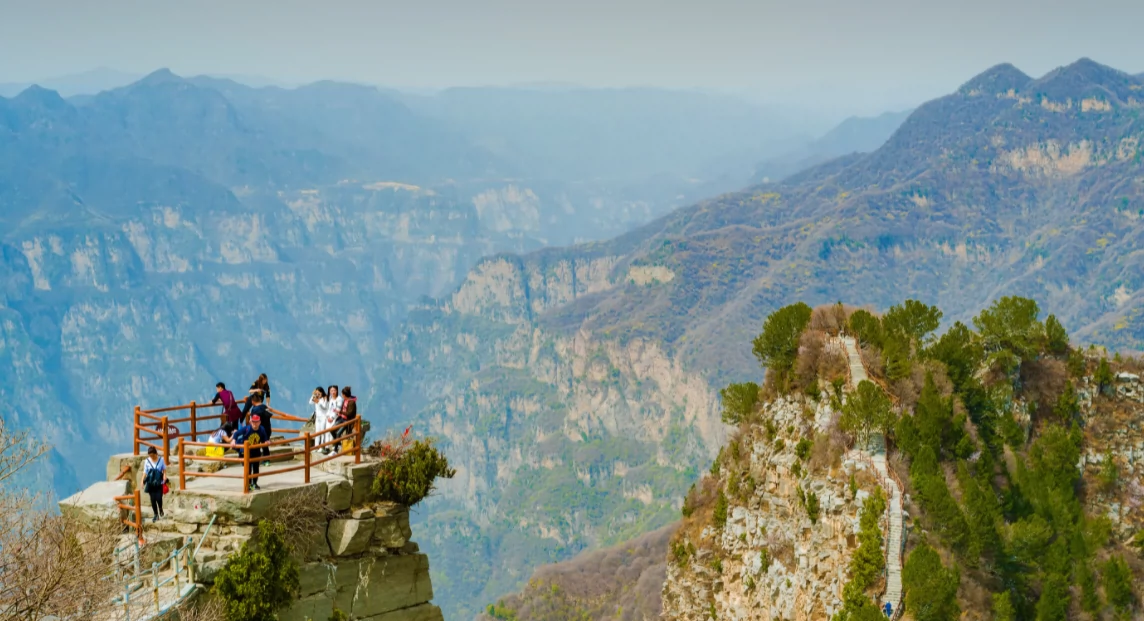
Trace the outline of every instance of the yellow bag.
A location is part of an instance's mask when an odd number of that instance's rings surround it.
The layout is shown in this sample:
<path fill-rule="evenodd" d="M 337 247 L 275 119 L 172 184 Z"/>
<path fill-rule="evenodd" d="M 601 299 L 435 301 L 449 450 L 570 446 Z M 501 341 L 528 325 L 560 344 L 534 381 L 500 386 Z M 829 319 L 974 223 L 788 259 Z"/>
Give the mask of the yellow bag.
<path fill-rule="evenodd" d="M 354 448 L 354 444 L 353 440 L 347 439 L 348 440 L 343 440 L 341 444 L 341 448 L 342 452 L 351 452 Z"/>
<path fill-rule="evenodd" d="M 225 447 L 221 446 L 208 446 L 205 451 L 205 456 L 210 457 L 222 458 L 225 454 Z"/>

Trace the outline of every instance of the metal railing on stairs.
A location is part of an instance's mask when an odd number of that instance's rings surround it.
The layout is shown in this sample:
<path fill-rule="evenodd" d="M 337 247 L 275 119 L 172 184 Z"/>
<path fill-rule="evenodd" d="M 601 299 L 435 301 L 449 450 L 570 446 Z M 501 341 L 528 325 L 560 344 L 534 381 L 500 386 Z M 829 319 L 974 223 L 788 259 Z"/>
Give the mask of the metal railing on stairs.
<path fill-rule="evenodd" d="M 138 544 L 134 545 L 134 556 L 131 573 L 124 576 L 123 565 L 117 565 L 117 570 L 113 575 L 120 583 L 122 593 L 111 600 L 114 608 L 122 611 L 122 616 L 115 617 L 124 621 L 142 621 L 162 616 L 180 604 L 195 588 L 196 565 L 195 559 L 212 528 L 217 516 L 213 516 L 196 544 L 194 536 L 188 536 L 184 544 L 160 561 L 155 562 L 146 570 L 141 569 L 140 548 Z M 131 546 L 125 546 L 114 551 L 116 558 Z M 165 587 L 170 587 L 170 592 L 164 593 Z"/>

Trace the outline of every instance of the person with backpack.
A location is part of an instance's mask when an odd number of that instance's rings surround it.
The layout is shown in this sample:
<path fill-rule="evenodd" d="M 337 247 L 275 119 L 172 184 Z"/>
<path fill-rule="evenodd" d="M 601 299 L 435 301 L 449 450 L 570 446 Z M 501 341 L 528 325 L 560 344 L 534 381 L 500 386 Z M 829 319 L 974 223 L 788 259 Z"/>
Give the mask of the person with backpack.
<path fill-rule="evenodd" d="M 336 424 L 341 424 L 352 420 L 357 417 L 356 397 L 352 395 L 352 390 L 350 386 L 345 386 L 341 392 L 342 404 L 340 410 L 338 411 Z M 336 432 L 336 437 L 342 437 L 352 433 L 352 426 L 347 425 Z M 340 451 L 341 443 L 335 446 L 335 451 Z"/>
<path fill-rule="evenodd" d="M 157 522 L 159 518 L 164 517 L 163 504 L 164 487 L 167 482 L 166 465 L 163 458 L 159 456 L 156 448 L 150 447 L 147 452 L 147 458 L 143 464 L 144 468 L 143 487 L 150 499 L 153 512 L 153 522 Z"/>
<path fill-rule="evenodd" d="M 243 415 L 237 404 L 232 392 L 228 390 L 223 382 L 216 383 L 216 396 L 211 400 L 212 405 L 221 403 L 223 407 L 223 418 L 225 421 L 236 425 L 242 419 Z"/>
<path fill-rule="evenodd" d="M 245 449 L 245 442 L 249 439 L 253 439 L 254 444 L 264 444 L 269 441 L 269 433 L 266 427 L 262 426 L 261 416 L 252 413 L 249 423 L 239 428 L 232 437 L 230 445 L 238 451 L 239 457 L 243 457 Z M 258 479 L 260 471 L 260 458 L 269 455 L 269 447 L 256 447 L 250 449 L 249 472 L 245 473 L 250 477 L 250 491 L 259 490 Z"/>

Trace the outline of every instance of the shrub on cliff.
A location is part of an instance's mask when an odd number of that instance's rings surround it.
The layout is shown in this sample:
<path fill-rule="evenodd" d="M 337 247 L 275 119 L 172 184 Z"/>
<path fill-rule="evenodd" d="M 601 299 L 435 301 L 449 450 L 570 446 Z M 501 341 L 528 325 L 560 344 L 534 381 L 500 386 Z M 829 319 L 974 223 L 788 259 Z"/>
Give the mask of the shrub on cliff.
<path fill-rule="evenodd" d="M 273 621 L 277 619 L 277 611 L 292 600 L 300 588 L 298 564 L 292 556 L 285 542 L 285 529 L 281 523 L 261 520 L 253 537 L 244 543 L 240 551 L 231 557 L 220 571 L 215 581 L 214 592 L 224 602 L 226 621 Z"/>
<path fill-rule="evenodd" d="M 753 382 L 733 383 L 720 390 L 720 395 L 723 404 L 722 421 L 728 424 L 737 425 L 750 417 L 759 401 L 759 386 Z"/>
<path fill-rule="evenodd" d="M 916 621 L 955 621 L 960 618 L 960 609 L 957 599 L 959 580 L 959 573 L 956 567 L 950 568 L 943 566 L 939 554 L 931 547 L 923 543 L 911 552 L 903 569 L 902 577 L 905 594 L 906 611 L 911 614 Z"/>
<path fill-rule="evenodd" d="M 754 339 L 752 351 L 761 364 L 768 369 L 768 375 L 779 383 L 771 385 L 782 387 L 791 372 L 797 356 L 800 337 L 810 321 L 812 309 L 804 303 L 800 302 L 782 308 L 769 315 L 764 323 L 762 332 Z"/>
<path fill-rule="evenodd" d="M 381 500 L 394 502 L 409 506 L 417 504 L 432 492 L 436 478 L 452 478 L 455 474 L 455 470 L 450 468 L 446 457 L 433 445 L 433 439 L 421 439 L 413 442 L 405 449 L 398 454 L 382 460 L 372 491 Z"/>

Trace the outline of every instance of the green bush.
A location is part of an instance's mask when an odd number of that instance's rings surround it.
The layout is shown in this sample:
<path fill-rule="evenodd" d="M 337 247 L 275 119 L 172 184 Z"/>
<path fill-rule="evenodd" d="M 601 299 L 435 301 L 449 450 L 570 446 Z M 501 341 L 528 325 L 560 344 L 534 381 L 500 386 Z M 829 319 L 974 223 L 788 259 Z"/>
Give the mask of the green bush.
<path fill-rule="evenodd" d="M 839 426 L 843 431 L 853 434 L 859 443 L 866 443 L 873 432 L 886 433 L 895 422 L 891 407 L 892 403 L 889 398 L 879 386 L 868 380 L 863 380 L 858 386 L 856 391 L 844 404 Z"/>
<path fill-rule="evenodd" d="M 447 459 L 433 445 L 433 439 L 416 440 L 410 447 L 395 457 L 381 461 L 379 470 L 373 485 L 373 494 L 381 500 L 399 503 L 408 506 L 413 506 L 429 495 L 434 489 L 434 483 L 437 478 L 452 478 L 455 474 L 455 470 L 450 468 Z"/>
<path fill-rule="evenodd" d="M 328 621 L 349 621 L 349 616 L 343 611 L 335 607 L 328 619 Z"/>
<path fill-rule="evenodd" d="M 223 602 L 226 621 L 275 621 L 277 617 L 276 611 L 292 601 L 300 588 L 298 564 L 289 552 L 284 539 L 284 526 L 279 523 L 262 520 L 258 524 L 255 534 L 251 539 L 245 542 L 239 552 L 231 557 L 220 571 L 213 587 L 214 592 Z"/>
<path fill-rule="evenodd" d="M 1069 338 L 1067 332 L 1057 318 L 1051 313 L 1045 320 L 1046 348 L 1050 353 L 1059 355 L 1068 352 L 1069 342 Z"/>
<path fill-rule="evenodd" d="M 811 491 L 806 496 L 805 506 L 809 518 L 813 524 L 816 524 L 820 514 L 820 502 L 815 492 Z"/>
<path fill-rule="evenodd" d="M 1120 613 L 1126 613 L 1133 605 L 1135 598 L 1132 588 L 1133 574 L 1122 556 L 1112 556 L 1104 565 L 1102 569 L 1103 586 L 1108 602 Z"/>
<path fill-rule="evenodd" d="M 722 529 L 725 525 L 727 520 L 728 506 L 728 501 L 727 497 L 722 490 L 720 490 L 715 503 L 713 511 L 713 522 L 717 528 Z"/>
<path fill-rule="evenodd" d="M 768 374 L 775 373 L 781 385 L 793 367 L 798 353 L 799 339 L 811 319 L 812 309 L 804 303 L 800 302 L 782 308 L 769 315 L 764 322 L 762 332 L 754 339 L 752 351 L 761 364 L 768 369 Z"/>
<path fill-rule="evenodd" d="M 800 439 L 795 448 L 795 452 L 799 460 L 805 461 L 809 457 L 812 446 L 812 441 L 804 437 Z"/>
<path fill-rule="evenodd" d="M 848 321 L 849 325 L 849 330 L 856 338 L 861 343 L 881 347 L 883 343 L 882 328 L 881 322 L 876 316 L 865 310 L 860 309 L 852 313 Z"/>
<path fill-rule="evenodd" d="M 737 425 L 741 422 L 748 419 L 753 412 L 758 402 L 759 394 L 759 386 L 753 382 L 731 384 L 720 390 L 723 407 L 722 418 L 723 422 L 732 425 Z"/>
<path fill-rule="evenodd" d="M 906 611 L 912 614 L 915 621 L 955 621 L 960 618 L 960 610 L 957 600 L 957 593 L 959 582 L 959 573 L 956 568 L 947 568 L 942 565 L 939 555 L 934 549 L 923 543 L 912 551 L 906 561 L 902 574 Z"/>
<path fill-rule="evenodd" d="M 1105 394 L 1109 394 L 1114 381 L 1114 375 L 1106 358 L 1101 358 L 1096 372 L 1094 378 L 1100 392 Z"/>

